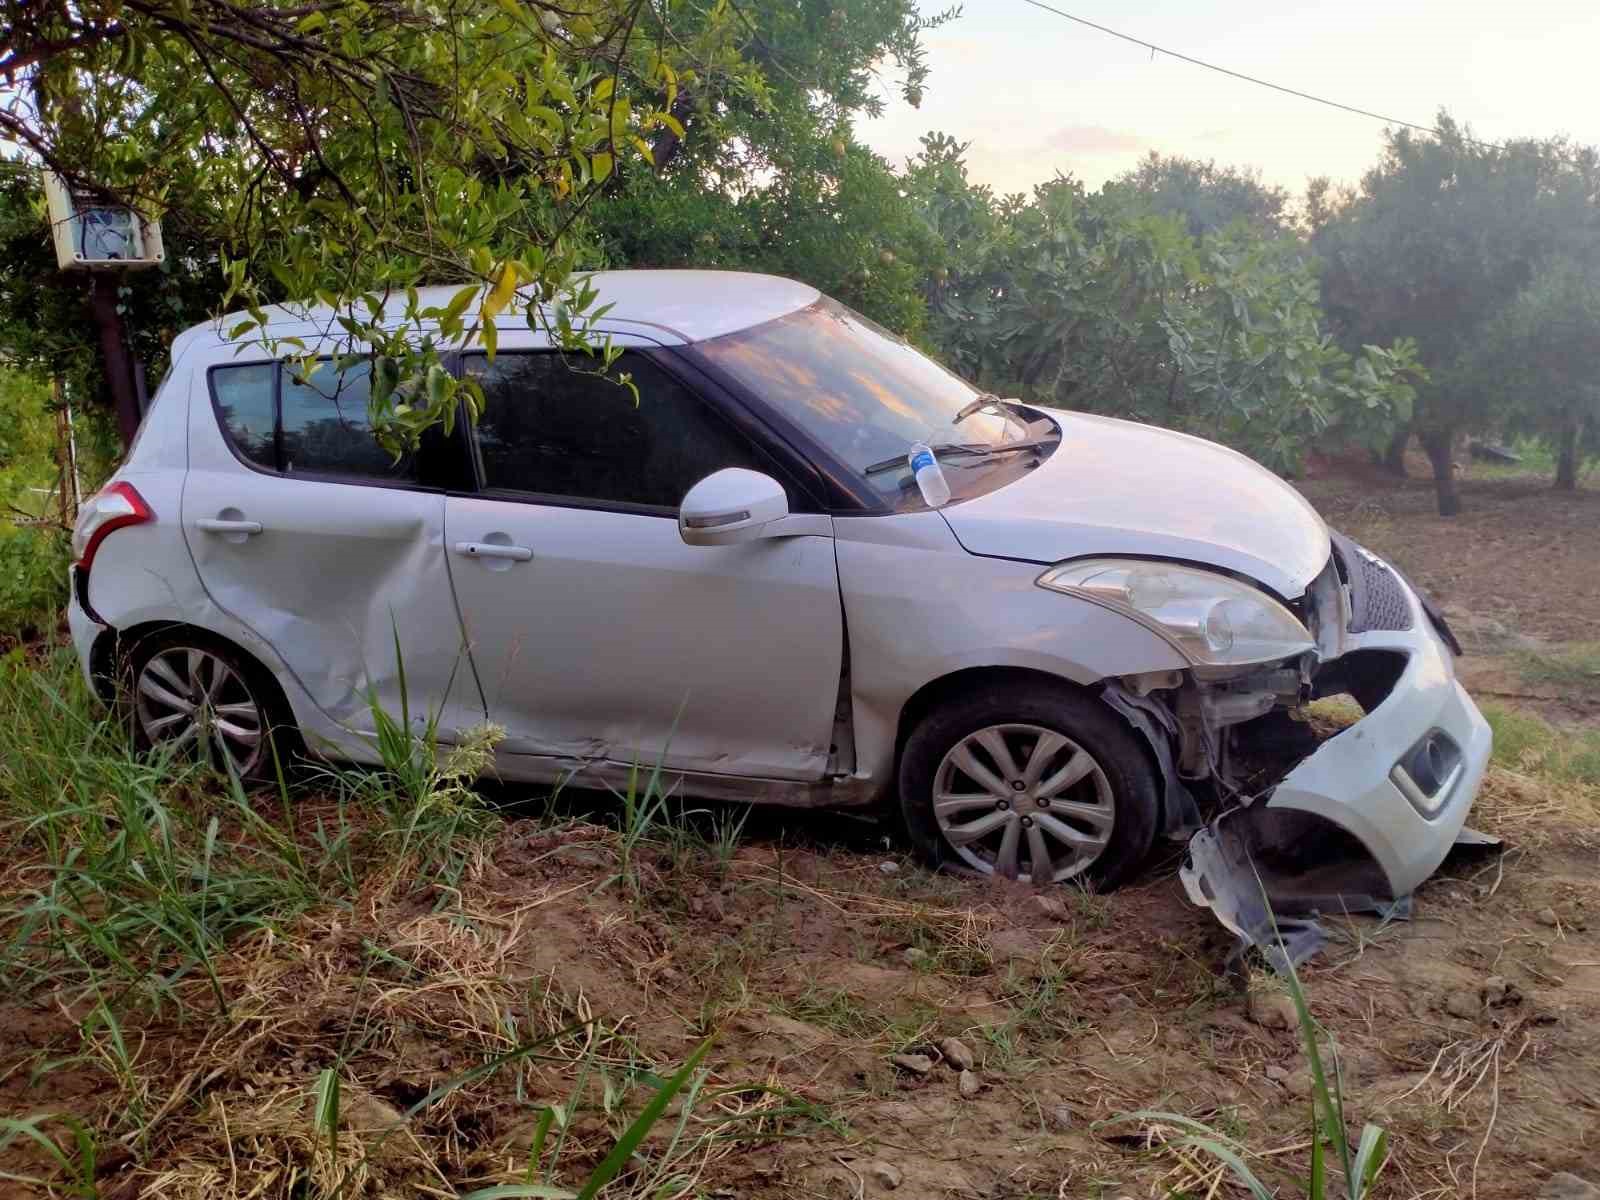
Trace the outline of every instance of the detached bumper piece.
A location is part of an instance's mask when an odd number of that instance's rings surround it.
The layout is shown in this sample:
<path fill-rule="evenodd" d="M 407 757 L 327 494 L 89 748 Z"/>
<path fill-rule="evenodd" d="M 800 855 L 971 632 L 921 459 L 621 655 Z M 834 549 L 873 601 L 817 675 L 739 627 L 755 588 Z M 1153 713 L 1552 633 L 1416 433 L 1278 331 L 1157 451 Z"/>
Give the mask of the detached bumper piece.
<path fill-rule="evenodd" d="M 1316 917 L 1328 913 L 1372 913 L 1385 920 L 1411 918 L 1412 898 L 1388 896 L 1376 864 L 1336 826 L 1320 831 L 1299 815 L 1256 807 L 1231 810 L 1197 833 L 1189 842 L 1179 876 L 1192 903 L 1207 908 L 1239 940 L 1226 965 L 1236 970 L 1252 947 L 1279 974 L 1315 955 L 1325 944 L 1328 936 Z M 1315 864 L 1300 861 L 1308 852 L 1316 856 Z"/>

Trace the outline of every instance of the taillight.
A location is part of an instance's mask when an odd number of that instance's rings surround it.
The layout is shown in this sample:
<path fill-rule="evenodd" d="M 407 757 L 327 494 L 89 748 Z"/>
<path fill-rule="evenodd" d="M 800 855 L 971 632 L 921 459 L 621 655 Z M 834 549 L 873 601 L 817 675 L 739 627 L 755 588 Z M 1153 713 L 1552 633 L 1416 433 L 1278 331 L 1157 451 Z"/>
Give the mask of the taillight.
<path fill-rule="evenodd" d="M 125 481 L 110 485 L 98 493 L 82 507 L 73 535 L 72 546 L 80 571 L 87 571 L 101 543 L 108 534 L 117 529 L 154 520 L 154 513 L 135 488 Z"/>

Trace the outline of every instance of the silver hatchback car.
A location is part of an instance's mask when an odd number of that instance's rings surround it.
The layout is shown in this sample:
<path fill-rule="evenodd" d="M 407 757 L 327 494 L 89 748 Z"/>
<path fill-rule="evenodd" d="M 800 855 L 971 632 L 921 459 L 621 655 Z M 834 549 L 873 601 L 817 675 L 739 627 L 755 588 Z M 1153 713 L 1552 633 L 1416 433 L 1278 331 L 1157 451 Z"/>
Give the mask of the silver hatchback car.
<path fill-rule="evenodd" d="M 297 376 L 281 363 L 248 357 L 209 324 L 179 336 L 165 380 L 127 462 L 85 511 L 77 535 L 70 622 L 86 673 L 108 699 L 119 681 L 143 742 L 189 742 L 246 778 L 268 771 L 274 734 L 327 758 L 373 761 L 372 704 L 400 712 L 402 680 L 446 743 L 496 725 L 495 770 L 517 781 L 617 781 L 636 761 L 659 762 L 685 794 L 804 806 L 895 805 L 929 861 L 1041 883 L 1078 878 L 1110 887 L 1139 865 L 1157 837 L 1195 838 L 1185 873 L 1195 898 L 1236 923 L 1241 854 L 1266 869 L 1284 903 L 1405 896 L 1438 866 L 1460 831 L 1489 756 L 1490 730 L 1454 676 L 1450 631 L 1394 567 L 1333 533 L 1293 488 L 1235 452 L 1175 432 L 988 397 L 865 319 L 798 282 L 727 272 L 625 272 L 596 275 L 605 321 L 640 396 L 569 367 L 520 320 L 500 328 L 498 354 L 455 353 L 449 367 L 482 383 L 487 411 L 394 461 L 369 435 L 366 367 Z M 1337 736 L 1315 737 L 1295 713 L 1328 693 L 1353 694 L 1368 715 Z M 318 343 L 330 314 L 282 307 L 270 331 Z M 920 445 L 941 483 L 931 503 L 908 456 Z M 1335 850 L 1355 865 L 1326 886 L 1312 881 Z M 1224 816 L 1205 826 L 1195 796 L 1224 798 Z"/>

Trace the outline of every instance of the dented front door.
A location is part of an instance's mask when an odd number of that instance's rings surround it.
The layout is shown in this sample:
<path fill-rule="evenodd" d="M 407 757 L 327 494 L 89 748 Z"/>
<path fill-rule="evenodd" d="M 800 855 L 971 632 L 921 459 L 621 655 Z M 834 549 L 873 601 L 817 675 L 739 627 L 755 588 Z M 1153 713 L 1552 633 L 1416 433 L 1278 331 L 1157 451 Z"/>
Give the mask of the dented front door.
<path fill-rule="evenodd" d="M 843 630 L 833 539 L 822 533 L 714 547 L 686 546 L 677 529 L 676 506 L 693 483 L 726 466 L 760 469 L 766 464 L 747 440 L 662 362 L 627 350 L 614 368 L 632 378 L 633 392 L 548 354 L 512 352 L 503 347 L 493 362 L 467 354 L 462 369 L 482 385 L 486 407 L 471 432 L 482 492 L 447 499 L 445 533 L 456 594 L 492 722 L 506 730 L 500 753 L 510 769 L 541 767 L 528 759 L 660 763 L 685 772 L 794 781 L 819 781 L 827 772 L 840 679 Z"/>

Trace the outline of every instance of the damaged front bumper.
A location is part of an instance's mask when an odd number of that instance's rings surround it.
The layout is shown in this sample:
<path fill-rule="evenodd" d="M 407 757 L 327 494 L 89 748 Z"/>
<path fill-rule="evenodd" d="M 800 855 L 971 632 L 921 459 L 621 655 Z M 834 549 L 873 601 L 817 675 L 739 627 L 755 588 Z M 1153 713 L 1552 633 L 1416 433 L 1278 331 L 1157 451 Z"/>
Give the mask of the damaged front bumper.
<path fill-rule="evenodd" d="M 1328 588 L 1337 590 L 1339 625 L 1335 657 L 1324 659 L 1317 674 L 1333 692 L 1351 677 L 1366 715 L 1322 742 L 1268 791 L 1231 808 L 1192 837 L 1180 875 L 1191 900 L 1208 908 L 1244 941 L 1300 961 L 1322 944 L 1316 914 L 1345 911 L 1404 911 L 1412 891 L 1438 868 L 1460 836 L 1493 748 L 1491 729 L 1455 676 L 1449 632 L 1399 573 L 1353 544 L 1337 538 L 1348 584 L 1330 574 Z M 1361 571 L 1383 584 L 1390 609 L 1374 620 L 1363 615 Z"/>

